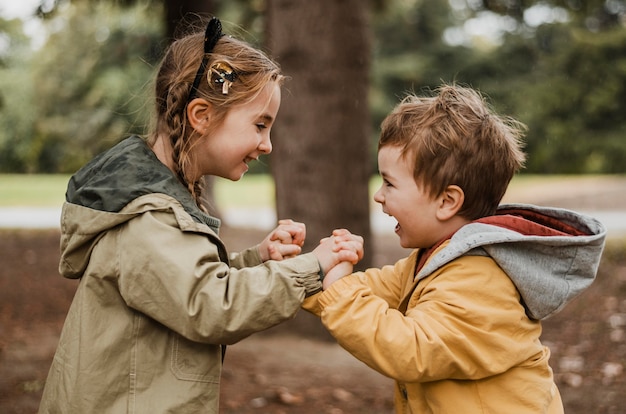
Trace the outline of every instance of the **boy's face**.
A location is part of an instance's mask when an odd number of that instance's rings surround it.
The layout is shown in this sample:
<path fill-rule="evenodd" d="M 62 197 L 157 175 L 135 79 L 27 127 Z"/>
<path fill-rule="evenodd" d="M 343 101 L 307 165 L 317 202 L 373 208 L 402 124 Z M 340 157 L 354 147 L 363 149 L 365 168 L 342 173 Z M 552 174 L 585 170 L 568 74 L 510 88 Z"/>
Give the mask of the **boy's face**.
<path fill-rule="evenodd" d="M 419 187 L 413 177 L 413 164 L 401 156 L 401 148 L 397 146 L 386 146 L 381 148 L 378 154 L 378 160 L 379 170 L 383 180 L 381 187 L 374 195 L 374 200 L 382 205 L 383 212 L 393 217 L 398 221 L 394 232 L 400 237 L 400 245 L 405 248 L 427 248 L 439 241 L 443 227 L 436 215 L 439 204 L 439 199 L 430 197 L 426 189 Z"/>

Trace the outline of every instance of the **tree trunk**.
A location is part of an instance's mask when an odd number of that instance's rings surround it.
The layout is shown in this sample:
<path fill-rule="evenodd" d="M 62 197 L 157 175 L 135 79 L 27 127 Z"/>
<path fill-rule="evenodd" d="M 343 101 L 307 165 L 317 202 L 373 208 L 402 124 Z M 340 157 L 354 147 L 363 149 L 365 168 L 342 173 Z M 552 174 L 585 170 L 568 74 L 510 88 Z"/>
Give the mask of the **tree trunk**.
<path fill-rule="evenodd" d="M 279 218 L 290 218 L 307 224 L 307 237 L 303 251 L 309 251 L 335 228 L 345 228 L 364 237 L 366 256 L 357 268 L 369 267 L 372 258 L 368 184 L 370 173 L 370 123 L 368 101 L 370 47 L 367 11 L 360 0 L 322 0 L 310 1 L 288 0 L 267 0 L 266 38 L 269 53 L 281 64 L 284 73 L 290 78 L 283 89 L 281 109 L 272 132 L 274 148 L 270 161 L 270 166 L 275 180 L 277 213 Z M 300 312 L 295 319 L 279 326 L 275 331 L 285 331 L 319 339 L 333 340 L 317 318 L 306 312 Z"/>
<path fill-rule="evenodd" d="M 184 27 L 179 27 L 179 22 L 184 21 L 188 24 L 197 24 L 199 16 L 205 16 L 212 15 L 217 11 L 213 0 L 165 0 L 165 10 L 166 34 L 168 41 L 174 40 L 178 31 L 187 32 Z"/>
<path fill-rule="evenodd" d="M 326 0 L 310 1 L 288 0 L 267 0 L 267 43 L 270 54 L 281 64 L 284 73 L 290 77 L 283 90 L 281 109 L 272 133 L 274 148 L 270 163 L 276 186 L 277 213 L 279 218 L 290 218 L 307 224 L 307 251 L 314 247 L 335 228 L 345 228 L 364 237 L 366 241 L 366 256 L 358 267 L 362 269 L 371 263 L 368 180 L 370 176 L 370 123 L 368 101 L 370 50 L 368 11 L 361 0 Z"/>

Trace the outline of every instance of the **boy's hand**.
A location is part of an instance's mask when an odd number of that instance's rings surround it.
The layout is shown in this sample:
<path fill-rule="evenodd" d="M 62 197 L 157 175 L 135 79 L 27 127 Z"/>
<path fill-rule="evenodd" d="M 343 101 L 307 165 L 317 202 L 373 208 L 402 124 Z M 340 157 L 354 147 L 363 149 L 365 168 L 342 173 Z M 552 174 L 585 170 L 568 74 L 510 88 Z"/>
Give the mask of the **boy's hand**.
<path fill-rule="evenodd" d="M 354 265 L 348 261 L 343 261 L 338 264 L 328 271 L 325 276 L 323 282 L 323 291 L 329 288 L 331 284 L 343 277 L 348 275 L 352 273 Z"/>
<path fill-rule="evenodd" d="M 347 261 L 353 265 L 362 259 L 363 255 L 363 237 L 352 234 L 347 230 L 343 229 L 338 229 L 333 231 L 332 235 L 321 240 L 319 245 L 313 251 L 319 262 L 322 270 L 325 274 L 341 262 Z"/>
<path fill-rule="evenodd" d="M 258 246 L 259 253 L 263 262 L 270 260 L 275 260 L 279 261 L 300 254 L 306 237 L 306 228 L 305 224 L 288 219 L 283 220 L 279 220 L 278 225 Z"/>

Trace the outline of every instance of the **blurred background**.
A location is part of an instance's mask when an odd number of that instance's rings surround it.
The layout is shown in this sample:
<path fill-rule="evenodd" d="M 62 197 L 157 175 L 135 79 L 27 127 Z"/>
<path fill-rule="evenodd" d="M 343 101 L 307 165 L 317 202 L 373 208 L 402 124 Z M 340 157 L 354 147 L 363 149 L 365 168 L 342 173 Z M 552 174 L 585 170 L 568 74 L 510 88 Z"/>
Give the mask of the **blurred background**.
<path fill-rule="evenodd" d="M 317 240 L 335 227 L 347 227 L 370 238 L 368 181 L 377 171 L 375 151 L 380 122 L 407 91 L 426 93 L 446 81 L 479 88 L 498 112 L 515 117 L 527 125 L 526 150 L 529 158 L 523 174 L 623 174 L 626 170 L 626 1 L 622 0 L 349 0 L 345 1 L 249 0 L 168 1 L 162 0 L 0 0 L 0 173 L 73 173 L 89 159 L 131 134 L 146 134 L 151 123 L 153 74 L 167 45 L 177 36 L 198 28 L 200 16 L 219 15 L 227 33 L 244 38 L 276 59 L 289 77 L 273 136 L 274 152 L 253 167 L 251 174 L 270 174 L 276 185 L 276 209 L 279 217 L 290 217 L 310 224 L 310 240 Z"/>
<path fill-rule="evenodd" d="M 491 98 L 497 110 L 516 117 L 529 126 L 526 151 L 530 154 L 526 173 L 622 173 L 626 171 L 626 2 L 621 0 L 451 0 L 447 1 L 405 0 L 352 1 L 351 9 L 332 0 L 278 2 L 257 0 L 168 1 L 4 0 L 0 2 L 0 172 L 39 173 L 72 173 L 94 155 L 131 133 L 144 133 L 152 107 L 150 81 L 167 44 L 185 11 L 219 15 L 228 33 L 245 38 L 267 51 L 280 62 L 286 58 L 269 50 L 280 41 L 266 42 L 265 29 L 274 26 L 272 34 L 286 34 L 288 42 L 305 41 L 317 43 L 317 55 L 329 54 L 322 49 L 340 49 L 339 55 L 361 59 L 369 76 L 355 80 L 336 72 L 343 67 L 320 67 L 314 56 L 300 55 L 305 70 L 320 72 L 320 80 L 330 73 L 340 78 L 340 84 L 366 80 L 368 109 L 371 127 L 368 143 L 374 149 L 379 124 L 406 90 L 419 92 L 453 81 L 476 87 Z M 340 6 L 347 13 L 334 20 L 335 25 L 352 26 L 341 29 L 372 39 L 359 45 L 367 50 L 346 49 L 347 41 L 321 43 L 315 37 L 333 38 L 321 29 Z M 315 11 L 306 19 L 294 22 L 266 21 L 280 16 L 266 12 L 281 5 L 290 4 Z M 257 164 L 257 172 L 268 172 L 269 163 Z M 290 25 L 294 32 L 284 33 L 274 27 Z M 322 89 L 335 83 L 332 79 L 315 86 Z M 322 26 L 301 35 L 294 30 Z M 369 170 L 376 173 L 375 158 L 370 158 Z M 356 14 L 366 15 L 355 23 Z"/>
<path fill-rule="evenodd" d="M 391 263 L 408 253 L 398 247 L 391 222 L 386 233 L 371 232 L 372 188 L 377 173 L 376 148 L 380 122 L 408 91 L 425 94 L 445 83 L 458 83 L 480 89 L 497 112 L 517 118 L 528 126 L 526 140 L 527 164 L 504 201 L 546 204 L 592 212 L 611 212 L 609 233 L 618 226 L 622 237 L 608 243 L 596 284 L 563 312 L 546 322 L 542 341 L 552 349 L 552 364 L 568 413 L 621 413 L 626 411 L 626 236 L 626 7 L 626 0 L 119 0 L 0 0 L 0 191 L 0 202 L 26 211 L 29 221 L 36 221 L 36 211 L 26 210 L 20 200 L 36 206 L 41 199 L 54 200 L 54 228 L 0 230 L 0 412 L 35 413 L 60 330 L 76 285 L 58 277 L 58 214 L 67 178 L 92 157 L 132 134 L 147 134 L 152 121 L 152 77 L 170 41 L 192 30 L 204 30 L 203 18 L 218 15 L 226 33 L 245 39 L 274 57 L 289 78 L 284 87 L 280 112 L 272 133 L 274 151 L 252 167 L 247 177 L 231 187 L 208 181 L 209 206 L 220 206 L 220 198 L 246 198 L 245 203 L 272 207 L 271 219 L 287 217 L 307 223 L 307 250 L 335 227 L 345 227 L 366 237 L 366 256 L 359 267 Z M 296 319 L 273 331 L 275 335 L 298 333 L 297 338 L 256 335 L 229 349 L 223 377 L 223 413 L 391 413 L 391 384 L 334 345 L 317 320 L 301 312 Z M 224 227 L 220 234 L 233 251 L 261 240 L 259 209 L 252 210 L 249 228 Z M 10 226 L 14 217 L 0 209 Z"/>

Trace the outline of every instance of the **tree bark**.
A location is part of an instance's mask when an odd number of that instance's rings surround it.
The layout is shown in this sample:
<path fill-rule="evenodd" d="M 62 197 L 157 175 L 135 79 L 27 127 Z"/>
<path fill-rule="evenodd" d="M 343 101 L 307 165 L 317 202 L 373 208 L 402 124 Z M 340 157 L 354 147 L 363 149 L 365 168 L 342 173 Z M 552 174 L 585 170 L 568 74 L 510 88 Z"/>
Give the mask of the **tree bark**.
<path fill-rule="evenodd" d="M 214 15 L 216 8 L 213 0 L 165 0 L 165 7 L 166 36 L 169 42 L 176 38 L 176 35 L 179 31 L 186 32 L 185 27 L 178 27 L 182 20 L 188 24 L 197 24 L 199 16 Z"/>
<path fill-rule="evenodd" d="M 290 78 L 283 89 L 281 109 L 272 132 L 274 148 L 269 164 L 275 180 L 277 212 L 279 218 L 290 218 L 307 224 L 307 240 L 305 252 L 314 247 L 335 228 L 346 228 L 365 237 L 366 256 L 357 268 L 369 267 L 372 258 L 368 184 L 371 173 L 370 154 L 370 124 L 368 100 L 370 49 L 368 11 L 361 0 L 324 0 L 310 1 L 288 0 L 267 0 L 266 35 L 268 51 L 281 65 L 285 74 Z"/>

